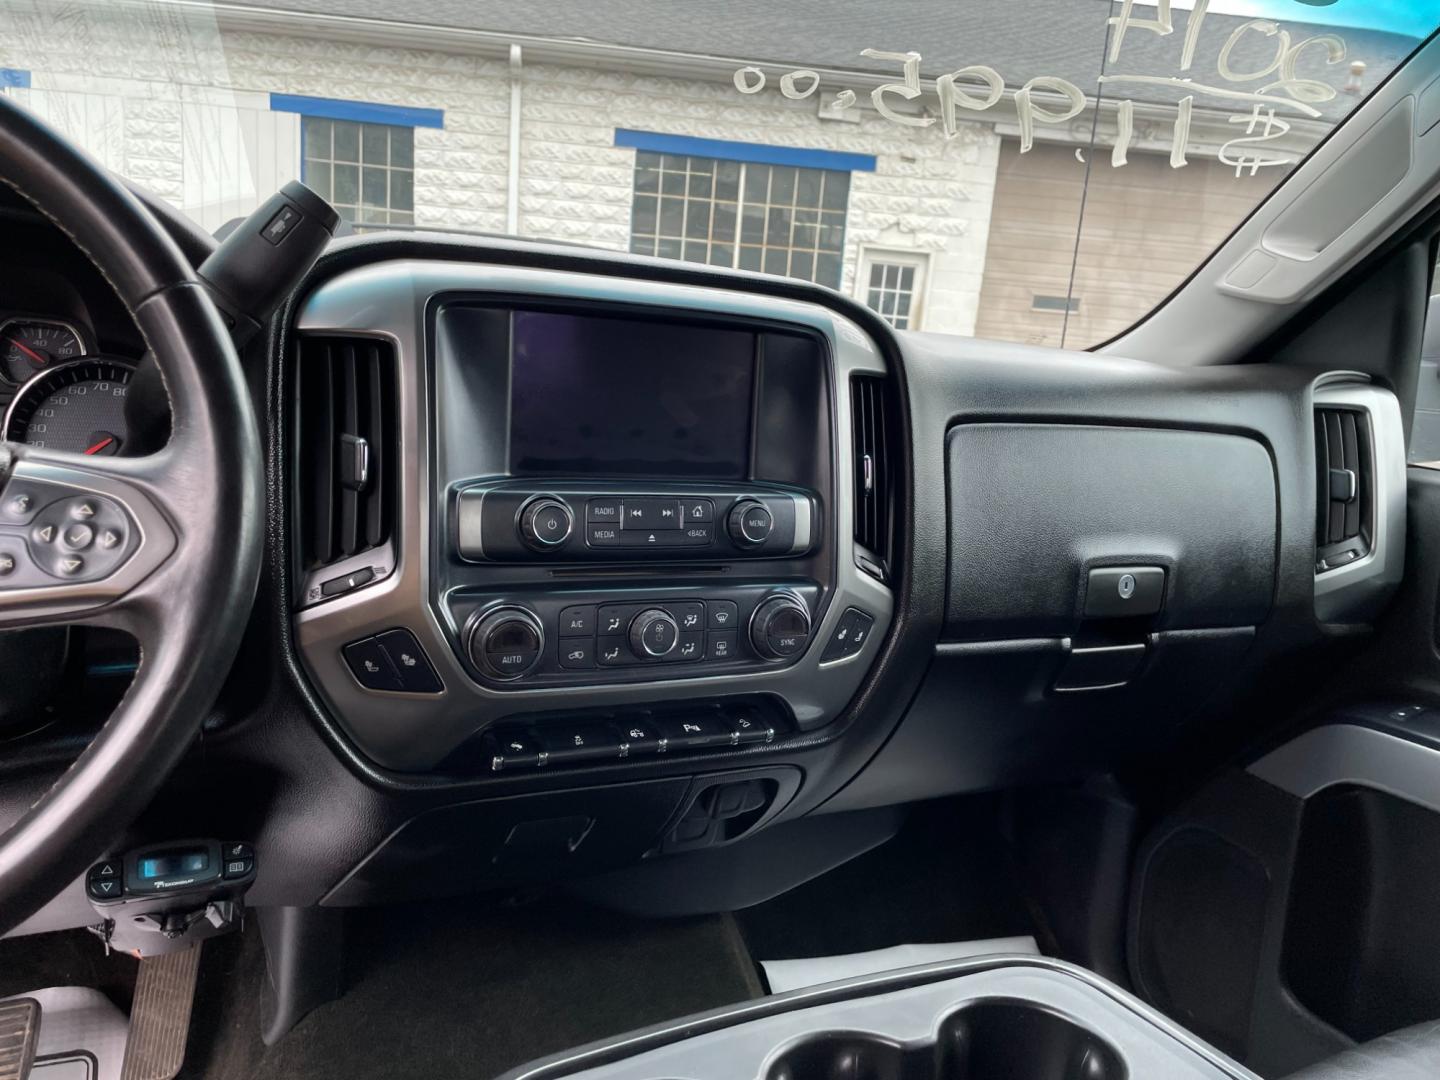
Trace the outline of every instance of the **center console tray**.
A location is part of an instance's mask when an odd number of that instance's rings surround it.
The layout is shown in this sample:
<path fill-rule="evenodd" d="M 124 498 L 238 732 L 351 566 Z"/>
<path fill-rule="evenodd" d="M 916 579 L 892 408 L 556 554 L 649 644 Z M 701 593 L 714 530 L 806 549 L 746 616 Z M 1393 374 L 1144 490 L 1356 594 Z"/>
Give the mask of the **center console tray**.
<path fill-rule="evenodd" d="M 709 1012 L 559 1054 L 508 1072 L 501 1080 L 554 1080 L 563 1076 L 594 1080 L 957 1080 L 1260 1080 L 1255 1075 L 1129 995 L 1083 969 L 1049 959 L 1028 957 L 985 957 L 928 965 L 824 985 Z"/>

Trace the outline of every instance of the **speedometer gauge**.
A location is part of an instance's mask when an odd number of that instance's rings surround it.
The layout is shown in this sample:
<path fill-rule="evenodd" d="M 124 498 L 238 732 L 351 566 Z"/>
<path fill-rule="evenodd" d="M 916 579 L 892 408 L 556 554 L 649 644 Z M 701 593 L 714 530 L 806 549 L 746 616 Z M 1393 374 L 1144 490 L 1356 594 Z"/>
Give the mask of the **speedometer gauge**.
<path fill-rule="evenodd" d="M 125 416 L 126 395 L 135 368 L 127 362 L 103 358 L 86 358 L 56 366 L 37 375 L 20 388 L 4 417 L 3 438 L 44 448 L 94 455 L 115 455 L 123 450 L 128 434 Z"/>
<path fill-rule="evenodd" d="M 0 326 L 0 379 L 14 383 L 21 383 L 39 373 L 84 355 L 84 345 L 77 331 L 69 324 L 48 320 L 26 319 L 11 319 Z"/>

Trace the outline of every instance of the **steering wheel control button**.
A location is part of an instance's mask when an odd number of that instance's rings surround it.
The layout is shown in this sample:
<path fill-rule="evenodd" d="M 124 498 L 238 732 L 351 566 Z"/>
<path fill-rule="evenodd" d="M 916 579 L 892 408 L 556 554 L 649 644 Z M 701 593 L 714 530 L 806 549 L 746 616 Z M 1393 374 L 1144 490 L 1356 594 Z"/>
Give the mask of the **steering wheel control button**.
<path fill-rule="evenodd" d="M 846 610 L 837 624 L 821 657 L 821 663 L 845 659 L 859 654 L 868 640 L 874 621 L 870 615 L 860 609 L 851 607 Z"/>
<path fill-rule="evenodd" d="M 82 551 L 90 547 L 95 538 L 95 532 L 89 525 L 75 523 L 66 527 L 61 534 L 61 546 L 71 551 Z"/>
<path fill-rule="evenodd" d="M 768 598 L 759 605 L 752 617 L 750 629 L 751 644 L 760 655 L 772 660 L 784 660 L 804 652 L 809 640 L 810 624 L 809 612 L 799 600 L 792 596 L 781 595 Z"/>
<path fill-rule="evenodd" d="M 742 547 L 758 547 L 769 539 L 774 530 L 774 517 L 770 510 L 761 502 L 751 499 L 738 501 L 728 515 L 727 528 L 733 542 Z"/>
<path fill-rule="evenodd" d="M 366 689 L 382 691 L 399 691 L 403 688 L 400 677 L 389 657 L 376 638 L 369 638 L 344 646 L 343 654 L 347 664 L 357 680 Z"/>
<path fill-rule="evenodd" d="M 568 505 L 557 499 L 543 497 L 530 502 L 521 513 L 520 530 L 522 539 L 527 546 L 538 551 L 550 551 L 562 546 L 570 537 L 574 524 L 574 517 Z"/>
<path fill-rule="evenodd" d="M 1163 568 L 1154 566 L 1099 567 L 1089 572 L 1083 614 L 1087 618 L 1125 618 L 1155 615 L 1163 606 L 1166 572 Z"/>
<path fill-rule="evenodd" d="M 596 632 L 596 622 L 597 614 L 596 607 L 592 605 L 584 605 L 565 608 L 560 613 L 558 627 L 560 637 L 593 637 Z"/>
<path fill-rule="evenodd" d="M 675 618 L 666 610 L 654 608 L 640 612 L 632 621 L 628 637 L 633 653 L 643 658 L 661 659 L 669 655 L 678 643 L 679 631 Z"/>
<path fill-rule="evenodd" d="M 402 690 L 411 693 L 434 694 L 443 692 L 443 685 L 424 651 L 411 631 L 402 627 L 380 634 L 375 639 L 389 658 L 400 679 Z"/>
<path fill-rule="evenodd" d="M 528 672 L 538 661 L 545 639 L 539 621 L 529 611 L 519 608 L 501 608 L 486 615 L 475 624 L 469 639 L 469 650 L 472 661 L 490 676 L 504 680 L 519 678 Z"/>

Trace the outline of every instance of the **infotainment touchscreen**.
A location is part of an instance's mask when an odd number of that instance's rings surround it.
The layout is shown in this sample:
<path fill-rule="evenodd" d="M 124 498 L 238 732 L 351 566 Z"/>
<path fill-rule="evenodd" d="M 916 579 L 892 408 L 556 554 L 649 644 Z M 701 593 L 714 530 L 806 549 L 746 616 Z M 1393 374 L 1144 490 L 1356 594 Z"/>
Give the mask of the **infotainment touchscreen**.
<path fill-rule="evenodd" d="M 739 479 L 747 474 L 757 338 L 753 332 L 708 326 L 552 312 L 514 311 L 512 329 L 510 464 L 514 475 L 551 474 Z"/>

